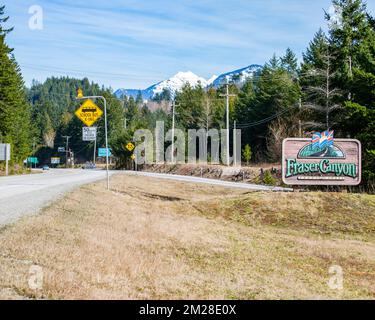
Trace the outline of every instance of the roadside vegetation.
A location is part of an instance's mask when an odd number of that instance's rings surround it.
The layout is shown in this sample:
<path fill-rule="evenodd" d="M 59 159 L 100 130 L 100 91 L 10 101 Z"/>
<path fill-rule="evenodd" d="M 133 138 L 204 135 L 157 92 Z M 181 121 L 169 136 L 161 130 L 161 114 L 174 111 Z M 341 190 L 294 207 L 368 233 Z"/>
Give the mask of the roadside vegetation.
<path fill-rule="evenodd" d="M 374 91 L 375 67 L 375 21 L 373 16 L 369 13 L 363 0 L 332 0 L 334 14 L 325 14 L 328 33 L 318 29 L 303 54 L 303 62 L 299 64 L 295 53 L 287 47 L 284 55 L 271 57 L 261 70 L 244 84 L 230 83 L 230 93 L 235 95 L 230 102 L 230 123 L 237 122 L 237 128 L 242 130 L 243 158 L 245 163 L 279 162 L 281 155 L 281 143 L 284 138 L 297 136 L 310 137 L 313 131 L 335 130 L 335 136 L 357 138 L 363 143 L 363 183 L 373 188 L 375 176 L 375 129 Z M 82 88 L 85 94 L 100 94 L 107 97 L 110 145 L 119 167 L 125 167 L 129 162 L 131 154 L 124 147 L 131 139 L 135 130 L 142 128 L 154 129 L 156 121 L 165 121 L 166 131 L 171 128 L 171 92 L 164 92 L 148 102 L 142 100 L 142 96 L 116 98 L 111 89 L 102 87 L 86 78 L 76 79 L 65 77 L 52 77 L 41 83 L 34 81 L 30 88 L 25 88 L 20 70 L 12 49 L 6 43 L 12 25 L 2 5 L 0 9 L 0 56 L 2 67 L 0 71 L 0 141 L 12 143 L 12 164 L 22 165 L 22 161 L 32 154 L 36 155 L 42 164 L 49 162 L 52 156 L 63 156 L 57 152 L 57 147 L 65 145 L 62 136 L 71 135 L 70 145 L 78 164 L 92 159 L 94 144 L 81 142 L 81 123 L 73 114 L 78 105 L 75 97 L 77 88 Z M 187 84 L 176 95 L 176 127 L 185 129 L 214 128 L 218 129 L 225 128 L 225 104 L 222 95 L 226 89 L 222 86 L 217 88 L 192 87 Z M 98 145 L 103 146 L 103 135 L 99 135 Z M 103 118 L 96 124 L 103 128 Z"/>
<path fill-rule="evenodd" d="M 295 299 L 375 299 L 375 196 L 350 194 L 308 193 L 277 193 L 247 192 L 204 185 L 165 181 L 162 189 L 158 179 L 120 174 L 112 178 L 113 191 L 104 191 L 104 181 L 81 187 L 47 208 L 38 215 L 26 218 L 0 230 L 0 297 L 19 299 L 37 298 L 58 299 Z M 333 265 L 343 269 L 343 290 L 331 289 L 328 284 L 332 275 L 328 272 Z M 43 287 L 35 290 L 29 288 L 30 272 L 32 265 L 43 269 Z"/>

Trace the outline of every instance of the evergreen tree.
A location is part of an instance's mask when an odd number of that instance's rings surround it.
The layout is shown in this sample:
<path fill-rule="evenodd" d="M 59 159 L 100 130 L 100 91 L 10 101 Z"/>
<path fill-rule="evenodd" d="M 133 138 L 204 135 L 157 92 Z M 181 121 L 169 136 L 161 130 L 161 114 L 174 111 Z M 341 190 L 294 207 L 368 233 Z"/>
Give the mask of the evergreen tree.
<path fill-rule="evenodd" d="M 336 110 L 342 107 L 340 103 L 341 91 L 334 87 L 335 83 L 335 78 L 337 74 L 334 68 L 334 62 L 335 58 L 332 54 L 332 48 L 323 31 L 319 30 L 310 44 L 308 50 L 303 55 L 303 60 L 301 76 L 301 83 L 304 95 L 303 94 L 304 102 L 303 106 L 307 111 L 307 117 L 316 121 L 309 121 L 304 124 L 316 129 L 323 130 L 330 129 L 334 123 L 332 113 Z"/>
<path fill-rule="evenodd" d="M 14 29 L 5 28 L 4 24 L 8 21 L 9 17 L 4 17 L 4 12 L 5 6 L 1 6 L 0 9 L 0 131 L 4 141 L 12 145 L 12 160 L 16 163 L 21 163 L 30 154 L 32 142 L 31 141 L 32 132 L 31 117 L 31 111 L 30 106 L 27 102 L 25 89 L 20 69 L 13 54 L 13 50 L 6 43 L 6 35 Z"/>
<path fill-rule="evenodd" d="M 291 74 L 292 76 L 297 77 L 298 69 L 298 61 L 296 56 L 294 52 L 289 48 L 286 51 L 286 52 L 285 56 L 281 57 L 280 62 L 281 60 L 281 67 Z"/>
<path fill-rule="evenodd" d="M 337 73 L 336 82 L 339 87 L 343 90 L 342 100 L 345 107 L 345 112 L 340 114 L 339 120 L 340 130 L 344 136 L 348 136 L 359 139 L 362 143 L 363 147 L 364 169 L 364 178 L 366 182 L 375 179 L 375 159 L 372 154 L 375 149 L 375 95 L 374 91 L 375 81 L 375 41 L 374 20 L 366 10 L 366 4 L 361 0 L 334 0 L 333 3 L 336 11 L 334 16 L 327 14 L 326 17 L 330 24 L 330 42 L 336 56 L 334 67 Z"/>
<path fill-rule="evenodd" d="M 139 118 L 139 108 L 136 101 L 135 101 L 133 97 L 130 97 L 125 106 L 125 116 L 130 126 L 135 126 L 137 121 Z"/>
<path fill-rule="evenodd" d="M 186 83 L 183 87 L 181 91 L 176 94 L 176 111 L 177 115 L 176 119 L 178 120 L 179 125 L 186 129 L 198 129 L 206 127 L 205 106 L 205 91 L 200 85 L 194 88 L 190 84 Z"/>
<path fill-rule="evenodd" d="M 365 3 L 361 0 L 333 0 L 334 14 L 326 13 L 326 18 L 329 24 L 330 30 L 330 41 L 335 57 L 333 68 L 338 71 L 338 81 L 346 91 L 349 98 L 351 94 L 350 89 L 350 81 L 353 75 L 353 68 L 358 67 L 359 63 L 358 54 L 362 42 L 368 36 L 369 30 L 369 23 L 367 17 Z"/>
<path fill-rule="evenodd" d="M 255 123 L 259 121 L 257 125 L 242 128 L 246 131 L 246 138 L 244 142 L 250 143 L 255 156 L 259 160 L 264 160 L 270 156 L 270 149 L 273 149 L 272 144 L 279 144 L 282 136 L 278 137 L 277 141 L 270 137 L 270 133 L 269 128 L 272 122 L 263 120 L 274 117 L 279 120 L 282 125 L 292 129 L 293 125 L 291 115 L 299 109 L 297 107 L 300 96 L 300 90 L 299 85 L 288 71 L 282 67 L 281 61 L 274 55 L 270 61 L 264 67 L 258 80 L 255 84 L 255 93 L 254 97 L 245 97 L 249 102 L 245 102 L 246 108 L 246 117 L 247 123 Z M 272 158 L 278 158 L 280 155 L 272 155 Z"/>
<path fill-rule="evenodd" d="M 252 153 L 251 148 L 249 144 L 246 144 L 242 152 L 243 158 L 246 162 L 247 166 L 248 166 L 252 156 Z"/>
<path fill-rule="evenodd" d="M 138 107 L 142 107 L 143 103 L 143 99 L 141 91 L 139 90 L 135 101 Z"/>

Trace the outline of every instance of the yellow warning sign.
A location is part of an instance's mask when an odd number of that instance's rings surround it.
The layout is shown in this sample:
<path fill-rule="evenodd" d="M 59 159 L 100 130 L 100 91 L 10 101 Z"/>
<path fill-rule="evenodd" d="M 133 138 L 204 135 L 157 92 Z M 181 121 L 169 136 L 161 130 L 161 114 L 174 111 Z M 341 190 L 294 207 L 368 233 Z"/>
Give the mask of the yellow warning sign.
<path fill-rule="evenodd" d="M 136 158 L 137 157 L 133 154 L 131 157 L 132 160 L 135 160 Z"/>
<path fill-rule="evenodd" d="M 91 100 L 86 100 L 75 113 L 78 118 L 86 125 L 89 127 L 93 125 L 103 114 L 103 111 Z"/>
<path fill-rule="evenodd" d="M 79 88 L 77 91 L 77 98 L 83 98 L 83 93 L 82 89 Z"/>
<path fill-rule="evenodd" d="M 127 148 L 130 152 L 134 150 L 135 147 L 133 143 L 129 142 L 126 146 L 126 150 Z"/>

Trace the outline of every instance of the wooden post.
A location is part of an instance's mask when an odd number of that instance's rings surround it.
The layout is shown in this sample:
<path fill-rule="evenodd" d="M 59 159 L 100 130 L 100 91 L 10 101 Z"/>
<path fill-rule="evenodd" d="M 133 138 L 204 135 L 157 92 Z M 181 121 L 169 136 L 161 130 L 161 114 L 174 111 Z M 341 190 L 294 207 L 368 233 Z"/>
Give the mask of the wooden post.
<path fill-rule="evenodd" d="M 8 146 L 6 143 L 5 148 L 5 158 L 6 164 L 5 171 L 5 175 L 8 176 L 9 172 L 8 160 L 8 156 L 10 158 L 8 154 Z"/>

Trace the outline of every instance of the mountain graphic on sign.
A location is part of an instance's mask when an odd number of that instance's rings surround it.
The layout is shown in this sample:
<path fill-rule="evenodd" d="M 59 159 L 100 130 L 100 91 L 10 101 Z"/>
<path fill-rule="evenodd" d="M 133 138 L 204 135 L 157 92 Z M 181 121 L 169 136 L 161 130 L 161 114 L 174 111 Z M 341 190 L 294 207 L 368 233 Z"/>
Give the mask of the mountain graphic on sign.
<path fill-rule="evenodd" d="M 312 141 L 307 145 L 300 150 L 298 154 L 298 158 L 304 159 L 313 158 L 338 158 L 345 159 L 345 154 L 339 147 L 334 144 L 334 131 L 326 131 L 321 133 L 317 132 L 313 134 Z"/>

